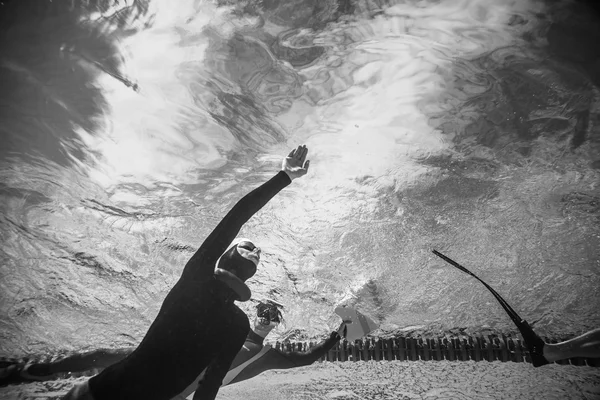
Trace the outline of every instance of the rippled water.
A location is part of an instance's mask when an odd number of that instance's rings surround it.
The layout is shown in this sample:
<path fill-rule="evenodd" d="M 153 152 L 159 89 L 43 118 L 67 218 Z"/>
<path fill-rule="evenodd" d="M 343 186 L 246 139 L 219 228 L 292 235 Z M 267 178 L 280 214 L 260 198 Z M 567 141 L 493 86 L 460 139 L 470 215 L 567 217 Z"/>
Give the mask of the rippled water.
<path fill-rule="evenodd" d="M 433 257 L 431 248 L 447 253 L 492 285 L 544 336 L 569 337 L 599 326 L 600 274 L 600 55 L 595 16 L 570 2 L 499 0 L 403 1 L 160 1 L 18 1 L 0 5 L 1 232 L 0 351 L 10 356 L 134 345 L 142 338 L 188 258 L 237 199 L 278 171 L 281 157 L 298 144 L 306 143 L 310 149 L 311 171 L 271 201 L 241 232 L 263 248 L 261 268 L 249 283 L 255 300 L 272 299 L 284 305 L 285 322 L 270 338 L 315 338 L 338 324 L 332 309 L 341 303 L 355 305 L 381 323 L 381 334 L 399 332 L 514 332 L 514 326 L 484 287 Z M 240 306 L 251 313 L 252 302 Z"/>

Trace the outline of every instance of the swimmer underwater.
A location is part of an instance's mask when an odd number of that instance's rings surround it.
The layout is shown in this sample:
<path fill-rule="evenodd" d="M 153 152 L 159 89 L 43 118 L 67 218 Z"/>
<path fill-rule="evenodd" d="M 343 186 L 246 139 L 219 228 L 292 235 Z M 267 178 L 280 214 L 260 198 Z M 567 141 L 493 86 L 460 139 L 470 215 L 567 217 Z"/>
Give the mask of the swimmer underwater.
<path fill-rule="evenodd" d="M 336 343 L 346 336 L 346 322 L 342 322 L 337 331 L 332 331 L 328 338 L 306 351 L 286 351 L 264 345 L 264 339 L 282 320 L 281 312 L 276 304 L 272 302 L 260 302 L 256 308 L 257 312 L 254 321 L 254 327 L 249 333 L 244 344 L 236 356 L 221 386 L 237 383 L 254 377 L 267 370 L 286 369 L 310 365 L 326 354 Z M 58 378 L 61 373 L 90 371 L 96 369 L 102 369 L 122 360 L 134 351 L 134 348 L 120 348 L 118 349 L 101 349 L 81 354 L 77 354 L 49 363 L 38 363 L 28 362 L 23 365 L 14 365 L 10 374 L 12 383 L 39 381 L 46 381 Z M 193 393 L 197 392 L 196 396 L 202 399 L 207 388 L 203 383 L 204 370 L 197 379 L 185 390 L 171 400 L 179 400 L 187 398 Z"/>
<path fill-rule="evenodd" d="M 262 303 L 257 306 L 257 316 L 254 322 L 254 327 L 249 333 L 245 342 L 232 363 L 228 372 L 223 381 L 223 386 L 240 382 L 254 377 L 267 370 L 286 369 L 310 365 L 326 354 L 342 337 L 346 337 L 346 322 L 342 322 L 337 331 L 332 331 L 327 339 L 305 352 L 280 350 L 264 344 L 265 337 L 280 323 L 281 313 L 274 303 Z M 172 400 L 178 400 L 191 399 L 190 394 L 194 393 L 193 399 L 202 399 L 207 398 L 206 388 L 204 384 L 203 373 L 185 391 Z"/>
<path fill-rule="evenodd" d="M 124 359 L 110 366 L 97 375 L 71 389 L 63 400 L 169 400 L 183 391 L 206 369 L 203 379 L 203 393 L 195 395 L 194 399 L 211 400 L 215 398 L 232 362 L 243 345 L 250 330 L 248 317 L 235 305 L 233 301 L 249 301 L 252 292 L 244 282 L 255 274 L 260 258 L 260 249 L 251 242 L 243 240 L 228 247 L 237 236 L 243 225 L 271 199 L 295 179 L 303 176 L 308 172 L 307 147 L 302 145 L 291 151 L 283 160 L 281 170 L 272 178 L 240 199 L 209 235 L 184 267 L 181 277 L 165 298 L 157 316 L 137 348 Z"/>

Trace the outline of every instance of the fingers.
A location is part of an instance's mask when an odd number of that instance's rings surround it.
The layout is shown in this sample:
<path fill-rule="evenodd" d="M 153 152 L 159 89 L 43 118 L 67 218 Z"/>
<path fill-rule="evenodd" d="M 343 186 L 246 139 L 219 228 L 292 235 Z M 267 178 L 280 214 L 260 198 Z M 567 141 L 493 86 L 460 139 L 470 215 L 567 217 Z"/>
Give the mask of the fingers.
<path fill-rule="evenodd" d="M 305 160 L 308 152 L 306 145 L 302 145 L 301 148 L 301 154 L 300 159 L 303 164 Z"/>
<path fill-rule="evenodd" d="M 294 158 L 298 160 L 303 164 L 308 152 L 308 150 L 305 145 L 299 145 L 297 149 L 294 151 L 293 149 L 294 155 L 293 153 Z"/>
<path fill-rule="evenodd" d="M 288 157 L 293 157 L 300 160 L 304 161 L 308 152 L 306 145 L 299 145 L 296 149 L 292 149 L 288 155 Z"/>
<path fill-rule="evenodd" d="M 310 164 L 309 160 L 306 159 L 308 152 L 306 145 L 300 145 L 295 149 L 291 150 L 286 158 L 282 162 L 282 170 L 285 171 L 292 180 L 306 174 Z"/>

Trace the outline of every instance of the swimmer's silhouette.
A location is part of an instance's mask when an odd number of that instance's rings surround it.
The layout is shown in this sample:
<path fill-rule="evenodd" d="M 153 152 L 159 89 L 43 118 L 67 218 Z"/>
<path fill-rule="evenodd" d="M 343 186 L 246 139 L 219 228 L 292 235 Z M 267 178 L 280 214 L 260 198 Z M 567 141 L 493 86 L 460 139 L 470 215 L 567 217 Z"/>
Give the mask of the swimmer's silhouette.
<path fill-rule="evenodd" d="M 228 247 L 237 236 L 242 226 L 272 198 L 295 179 L 307 174 L 309 162 L 306 158 L 308 150 L 302 145 L 291 151 L 283 160 L 281 171 L 268 181 L 239 200 L 211 233 L 186 265 L 179 280 L 166 297 L 156 318 L 138 347 L 124 359 L 112 365 L 87 381 L 74 387 L 63 399 L 70 400 L 126 400 L 144 399 L 168 400 L 182 392 L 206 369 L 203 379 L 203 396 L 193 398 L 214 399 L 231 364 L 246 339 L 250 329 L 248 318 L 233 302 L 250 300 L 251 292 L 244 282 L 255 274 L 260 257 L 260 249 L 248 240 L 239 241 Z"/>

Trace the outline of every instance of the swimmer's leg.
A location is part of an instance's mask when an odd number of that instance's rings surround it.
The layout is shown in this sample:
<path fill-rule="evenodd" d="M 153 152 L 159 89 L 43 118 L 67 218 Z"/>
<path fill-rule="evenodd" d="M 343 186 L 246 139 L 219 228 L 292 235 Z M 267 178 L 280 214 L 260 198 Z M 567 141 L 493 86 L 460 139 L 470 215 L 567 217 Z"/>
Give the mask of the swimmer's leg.
<path fill-rule="evenodd" d="M 550 362 L 576 357 L 593 358 L 600 358 L 600 327 L 575 338 L 559 343 L 554 344 L 546 343 L 543 352 L 545 358 Z"/>
<path fill-rule="evenodd" d="M 103 369 L 127 357 L 133 350 L 133 348 L 122 348 L 118 349 L 101 349 L 89 352 L 78 354 L 74 354 L 65 358 L 49 363 L 27 363 L 22 369 L 20 373 L 21 377 L 25 380 L 34 381 L 41 381 L 55 379 L 57 374 L 61 373 L 78 372 L 88 371 L 94 369 Z"/>
<path fill-rule="evenodd" d="M 528 323 L 518 315 L 514 309 L 490 286 L 466 268 L 437 251 L 433 249 L 433 253 L 455 267 L 470 275 L 482 283 L 492 294 L 498 301 L 513 321 L 523 337 L 525 345 L 529 352 L 533 366 L 538 367 L 548 364 L 549 362 L 544 355 L 545 342 L 536 334 Z"/>

